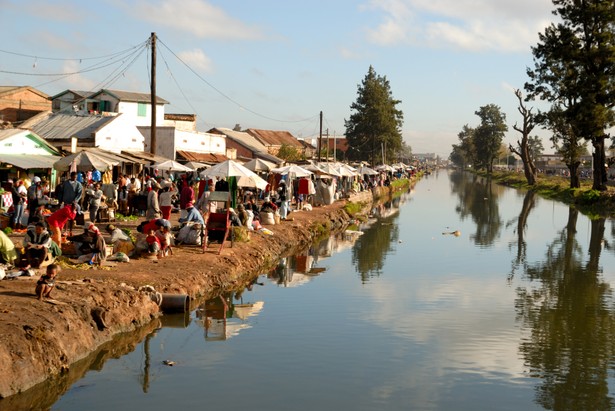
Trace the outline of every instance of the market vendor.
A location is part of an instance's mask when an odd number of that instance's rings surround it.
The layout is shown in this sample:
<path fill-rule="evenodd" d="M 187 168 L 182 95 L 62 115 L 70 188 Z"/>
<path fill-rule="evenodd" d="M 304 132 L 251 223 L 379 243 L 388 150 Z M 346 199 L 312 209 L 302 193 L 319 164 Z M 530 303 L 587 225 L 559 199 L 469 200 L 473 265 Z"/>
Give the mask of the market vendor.
<path fill-rule="evenodd" d="M 44 262 L 51 246 L 52 240 L 49 233 L 46 229 L 44 223 L 39 221 L 34 226 L 26 232 L 23 242 L 26 258 L 29 266 L 36 269 Z"/>
<path fill-rule="evenodd" d="M 123 231 L 112 224 L 108 224 L 104 230 L 110 235 L 104 240 L 109 244 L 113 245 L 113 254 L 121 252 L 129 256 L 133 254 L 135 247 L 131 238 Z"/>
<path fill-rule="evenodd" d="M 69 220 L 74 220 L 76 216 L 76 212 L 72 203 L 68 203 L 62 208 L 49 215 L 46 220 L 49 227 L 51 231 L 51 238 L 57 245 L 61 247 L 62 241 L 62 236 L 61 232 L 64 227 Z"/>
<path fill-rule="evenodd" d="M 199 223 L 203 225 L 205 225 L 205 223 L 203 217 L 197 208 L 195 207 L 194 206 L 192 202 L 188 202 L 186 205 L 186 211 L 187 213 L 185 217 L 178 220 L 181 223 L 188 222 L 192 222 Z"/>

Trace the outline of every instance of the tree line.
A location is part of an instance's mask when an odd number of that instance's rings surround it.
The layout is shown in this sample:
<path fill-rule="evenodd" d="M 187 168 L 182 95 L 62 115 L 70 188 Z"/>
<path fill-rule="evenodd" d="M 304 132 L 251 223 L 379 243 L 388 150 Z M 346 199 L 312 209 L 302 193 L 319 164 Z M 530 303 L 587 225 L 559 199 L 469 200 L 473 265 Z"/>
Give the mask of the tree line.
<path fill-rule="evenodd" d="M 582 155 L 587 151 L 586 144 L 590 143 L 593 149 L 593 189 L 602 191 L 606 190 L 607 175 L 606 167 L 615 161 L 606 157 L 606 142 L 613 137 L 608 132 L 615 123 L 613 108 L 615 101 L 615 8 L 612 0 L 552 0 L 554 7 L 553 13 L 559 22 L 550 24 L 539 36 L 538 44 L 532 47 L 533 66 L 527 68 L 528 81 L 524 84 L 525 98 L 521 90 L 514 90 L 519 104 L 518 109 L 523 119 L 523 125 L 515 124 L 513 128 L 520 133 L 520 139 L 508 149 L 519 156 L 523 162 L 525 175 L 530 186 L 535 183 L 537 170 L 535 166 L 537 138 L 529 136 L 536 125 L 551 131 L 550 139 L 556 152 L 561 156 L 570 172 L 570 188 L 580 188 L 579 169 Z M 504 115 L 496 105 L 490 104 L 479 109 L 476 113 L 482 121 L 476 129 L 465 125 L 458 135 L 459 143 L 454 145 L 449 159 L 459 165 L 468 164 L 491 171 L 496 148 L 501 144 L 503 134 L 507 129 Z M 525 103 L 538 99 L 547 102 L 550 107 L 541 111 L 526 107 Z"/>

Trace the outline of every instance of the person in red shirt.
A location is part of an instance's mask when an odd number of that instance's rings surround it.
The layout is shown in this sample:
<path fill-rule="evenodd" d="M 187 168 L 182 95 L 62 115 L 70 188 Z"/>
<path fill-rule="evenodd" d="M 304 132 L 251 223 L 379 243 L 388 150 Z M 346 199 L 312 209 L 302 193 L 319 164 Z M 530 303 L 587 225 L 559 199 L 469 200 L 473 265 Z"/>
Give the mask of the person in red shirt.
<path fill-rule="evenodd" d="M 61 232 L 64 227 L 69 220 L 75 220 L 76 214 L 73 204 L 67 204 L 62 208 L 56 211 L 47 217 L 46 221 L 48 225 L 51 232 L 51 239 L 60 247 L 62 243 L 62 239 Z"/>
<path fill-rule="evenodd" d="M 195 201 L 193 188 L 191 186 L 191 181 L 184 179 L 183 182 L 183 186 L 180 193 L 180 217 L 185 217 L 186 213 L 186 207 L 188 203 L 194 203 Z"/>
<path fill-rule="evenodd" d="M 146 238 L 146 241 L 148 245 L 148 249 L 147 250 L 150 255 L 158 255 L 161 249 L 161 243 L 159 238 L 155 234 L 154 230 L 150 230 Z"/>

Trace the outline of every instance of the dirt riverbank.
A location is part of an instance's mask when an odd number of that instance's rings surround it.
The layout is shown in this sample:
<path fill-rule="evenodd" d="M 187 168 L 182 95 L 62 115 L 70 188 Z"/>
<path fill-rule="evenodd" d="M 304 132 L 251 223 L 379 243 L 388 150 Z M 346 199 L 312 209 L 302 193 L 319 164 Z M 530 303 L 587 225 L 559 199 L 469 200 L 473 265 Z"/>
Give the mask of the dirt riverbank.
<path fill-rule="evenodd" d="M 281 256 L 309 245 L 318 237 L 329 231 L 340 230 L 350 221 L 350 217 L 344 210 L 345 201 L 339 201 L 330 206 L 314 208 L 311 212 L 300 211 L 291 214 L 292 220 L 268 227 L 275 233 L 270 236 L 251 232 L 249 242 L 235 242 L 233 248 L 227 247 L 217 256 L 218 246 L 213 246 L 205 253 L 198 247 L 176 247 L 173 256 L 159 260 L 137 259 L 111 267 L 83 269 L 63 268 L 51 301 L 40 301 L 33 295 L 37 277 L 21 277 L 15 280 L 0 281 L 0 363 L 4 364 L 0 376 L 0 399 L 25 390 L 53 376 L 69 372 L 75 364 L 120 333 L 136 330 L 160 316 L 159 306 L 146 293 L 137 291 L 139 287 L 150 285 L 161 293 L 186 294 L 193 298 L 205 296 L 219 289 L 232 288 L 275 263 Z"/>

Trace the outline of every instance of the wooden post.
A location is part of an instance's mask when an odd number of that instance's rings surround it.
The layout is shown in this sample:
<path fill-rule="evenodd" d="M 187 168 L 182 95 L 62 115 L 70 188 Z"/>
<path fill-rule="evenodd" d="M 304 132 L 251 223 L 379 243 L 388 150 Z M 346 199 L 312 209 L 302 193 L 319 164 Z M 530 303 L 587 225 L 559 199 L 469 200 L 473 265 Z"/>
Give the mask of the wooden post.
<path fill-rule="evenodd" d="M 151 154 L 155 155 L 157 142 L 156 137 L 156 35 L 154 31 L 151 34 L 151 91 L 151 98 L 150 102 L 151 106 L 151 115 L 150 150 Z"/>

